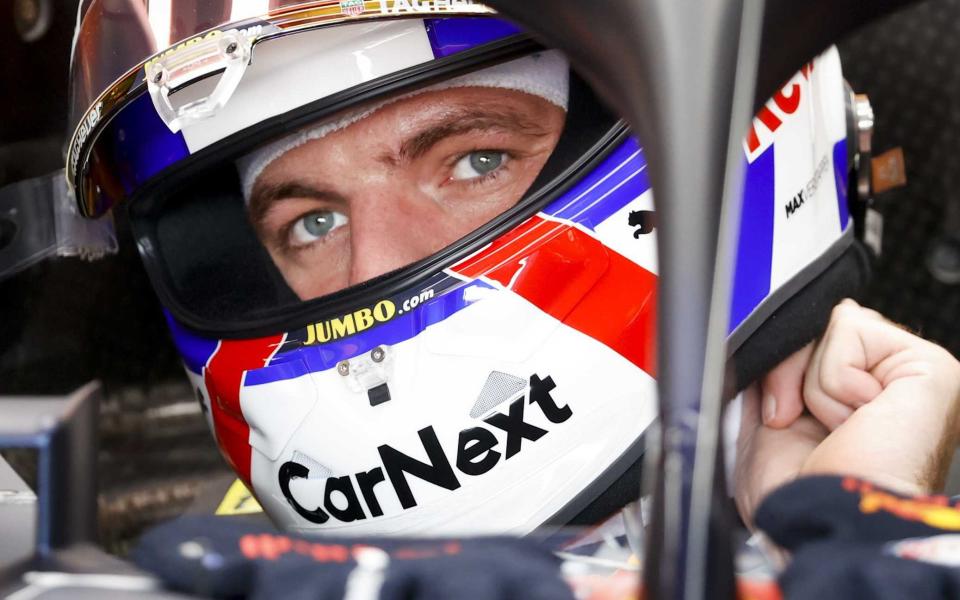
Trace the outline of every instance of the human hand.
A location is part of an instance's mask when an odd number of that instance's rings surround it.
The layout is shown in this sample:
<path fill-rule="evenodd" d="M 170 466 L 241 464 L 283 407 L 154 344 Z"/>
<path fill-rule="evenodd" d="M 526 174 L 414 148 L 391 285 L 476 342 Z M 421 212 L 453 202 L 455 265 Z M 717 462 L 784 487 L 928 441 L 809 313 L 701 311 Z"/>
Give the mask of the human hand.
<path fill-rule="evenodd" d="M 960 410 L 960 364 L 949 352 L 892 324 L 877 313 L 846 299 L 834 309 L 825 336 L 787 359 L 744 393 L 740 435 L 737 442 L 736 499 L 741 513 L 747 521 L 762 499 L 774 488 L 803 474 L 848 474 L 868 479 L 894 490 L 914 494 L 931 492 L 942 486 L 956 440 Z"/>

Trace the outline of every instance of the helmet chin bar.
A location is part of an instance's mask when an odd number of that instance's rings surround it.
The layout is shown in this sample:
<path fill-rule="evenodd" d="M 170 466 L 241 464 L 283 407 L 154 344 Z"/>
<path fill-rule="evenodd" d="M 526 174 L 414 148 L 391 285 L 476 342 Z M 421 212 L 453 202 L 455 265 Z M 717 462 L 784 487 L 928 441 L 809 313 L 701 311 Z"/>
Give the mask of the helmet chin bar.
<path fill-rule="evenodd" d="M 630 122 L 646 144 L 658 212 L 660 271 L 658 340 L 661 440 L 653 520 L 645 567 L 646 597 L 661 599 L 735 598 L 729 522 L 721 465 L 719 434 L 726 355 L 724 344 L 728 314 L 736 218 L 740 208 L 727 200 L 739 197 L 742 181 L 740 140 L 751 115 L 802 63 L 856 27 L 912 2 L 908 0 L 883 0 L 866 4 L 852 0 L 823 0 L 801 3 L 786 0 L 731 0 L 720 3 L 678 2 L 674 0 L 601 0 L 578 2 L 488 0 L 490 4 L 567 52 L 572 64 L 591 78 L 592 85 Z M 690 164 L 696 164 L 703 177 L 688 177 Z M 722 190 L 723 203 L 717 203 L 718 190 Z"/>

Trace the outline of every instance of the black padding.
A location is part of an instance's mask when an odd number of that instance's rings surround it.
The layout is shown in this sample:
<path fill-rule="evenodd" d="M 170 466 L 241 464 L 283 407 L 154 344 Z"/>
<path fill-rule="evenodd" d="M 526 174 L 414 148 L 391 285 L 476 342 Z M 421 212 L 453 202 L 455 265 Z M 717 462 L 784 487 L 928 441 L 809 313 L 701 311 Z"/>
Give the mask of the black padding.
<path fill-rule="evenodd" d="M 163 207 L 147 217 L 131 213 L 133 221 L 149 220 L 153 232 L 151 243 L 155 246 L 153 250 L 166 270 L 166 278 L 178 300 L 202 318 L 234 320 L 238 315 L 254 316 L 258 313 L 298 303 L 298 299 L 288 287 L 255 233 L 248 219 L 244 202 L 238 186 L 236 172 L 231 165 L 227 168 L 215 169 L 169 192 L 168 197 L 154 204 Z"/>
<path fill-rule="evenodd" d="M 782 305 L 737 349 L 732 358 L 731 363 L 735 384 L 732 389 L 739 391 L 758 379 L 792 354 L 821 335 L 826 328 L 832 308 L 846 297 L 857 298 L 864 290 L 870 278 L 871 268 L 871 258 L 866 248 L 857 240 L 820 275 Z"/>
<path fill-rule="evenodd" d="M 598 141 L 603 134 L 611 130 L 618 121 L 617 117 L 610 111 L 596 95 L 590 86 L 571 71 L 570 80 L 567 116 L 564 129 L 554 151 L 529 189 L 538 190 L 558 176 L 573 163 L 585 155 Z"/>
<path fill-rule="evenodd" d="M 644 461 L 644 456 L 642 452 L 636 460 L 630 463 L 617 479 L 592 502 L 585 507 L 564 525 L 573 527 L 594 526 L 599 524 L 630 503 L 638 500 L 641 487 L 642 466 Z"/>

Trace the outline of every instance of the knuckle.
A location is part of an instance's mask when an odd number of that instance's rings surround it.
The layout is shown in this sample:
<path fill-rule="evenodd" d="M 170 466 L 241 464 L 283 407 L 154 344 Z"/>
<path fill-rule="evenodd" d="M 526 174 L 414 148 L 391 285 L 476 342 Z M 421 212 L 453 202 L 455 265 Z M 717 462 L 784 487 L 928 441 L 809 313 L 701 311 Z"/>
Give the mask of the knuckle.
<path fill-rule="evenodd" d="M 831 322 L 849 321 L 859 315 L 861 308 L 851 300 L 845 299 L 834 307 L 831 312 Z"/>
<path fill-rule="evenodd" d="M 960 362 L 951 352 L 940 346 L 936 346 L 937 350 L 941 357 L 950 375 L 954 382 L 960 385 Z"/>
<path fill-rule="evenodd" d="M 832 398 L 837 398 L 843 396 L 845 391 L 846 391 L 844 382 L 838 378 L 828 375 L 822 375 L 819 387 L 825 394 Z"/>

